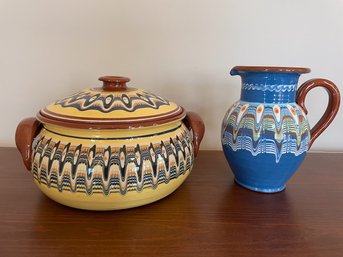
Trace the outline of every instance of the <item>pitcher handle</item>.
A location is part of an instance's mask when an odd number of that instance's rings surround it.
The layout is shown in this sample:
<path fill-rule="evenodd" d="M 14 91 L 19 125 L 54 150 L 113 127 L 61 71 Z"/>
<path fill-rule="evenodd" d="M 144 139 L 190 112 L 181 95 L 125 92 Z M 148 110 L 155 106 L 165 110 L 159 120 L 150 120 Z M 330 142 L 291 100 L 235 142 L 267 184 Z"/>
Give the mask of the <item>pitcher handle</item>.
<path fill-rule="evenodd" d="M 340 94 L 338 89 L 336 85 L 332 82 L 328 80 L 319 78 L 320 79 L 314 79 L 307 81 L 301 85 L 297 91 L 296 102 L 304 111 L 306 115 L 309 112 L 305 106 L 305 99 L 308 92 L 314 88 L 319 87 L 323 87 L 327 91 L 329 98 L 328 104 L 326 110 L 320 119 L 310 131 L 311 139 L 310 138 L 309 149 L 313 143 L 319 136 L 331 123 L 335 117 L 339 109 L 340 103 Z"/>

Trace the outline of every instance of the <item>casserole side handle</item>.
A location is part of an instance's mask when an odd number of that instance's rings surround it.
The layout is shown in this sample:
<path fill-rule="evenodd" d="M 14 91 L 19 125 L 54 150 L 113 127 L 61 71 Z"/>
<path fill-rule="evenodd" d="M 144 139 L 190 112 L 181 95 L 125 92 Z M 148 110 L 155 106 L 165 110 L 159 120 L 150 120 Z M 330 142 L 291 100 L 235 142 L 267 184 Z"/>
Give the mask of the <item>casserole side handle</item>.
<path fill-rule="evenodd" d="M 36 118 L 32 117 L 23 120 L 18 124 L 15 135 L 15 140 L 17 148 L 21 154 L 24 164 L 27 170 L 31 171 L 32 144 L 34 139 L 37 135 L 41 129 L 42 125 Z"/>
<path fill-rule="evenodd" d="M 193 134 L 194 155 L 196 157 L 197 157 L 199 150 L 200 144 L 203 138 L 205 131 L 205 126 L 203 121 L 200 116 L 196 113 L 192 112 L 187 112 L 186 116 L 184 120 L 185 125 L 186 125 L 189 130 L 192 130 Z"/>

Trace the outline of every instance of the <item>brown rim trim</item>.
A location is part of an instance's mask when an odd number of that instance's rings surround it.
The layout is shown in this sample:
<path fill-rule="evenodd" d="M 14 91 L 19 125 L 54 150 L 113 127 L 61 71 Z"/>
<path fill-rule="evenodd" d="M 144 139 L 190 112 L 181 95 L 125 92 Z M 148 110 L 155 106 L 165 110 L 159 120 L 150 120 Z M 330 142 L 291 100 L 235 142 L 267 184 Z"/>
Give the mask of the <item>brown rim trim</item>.
<path fill-rule="evenodd" d="M 145 120 L 150 119 L 148 120 L 153 119 L 157 117 L 162 117 L 173 116 L 181 112 L 182 111 L 180 106 L 177 107 L 177 108 L 171 111 L 161 114 L 157 114 L 149 116 L 136 117 L 128 118 L 90 118 L 84 117 L 70 116 L 62 114 L 57 114 L 48 110 L 49 109 L 45 108 L 40 111 L 41 115 L 47 117 L 47 118 L 63 120 L 80 120 L 93 122 L 94 121 L 104 121 L 109 122 L 124 121 L 128 122 L 129 121 Z"/>
<path fill-rule="evenodd" d="M 291 67 L 273 66 L 236 66 L 231 69 L 231 75 L 237 75 L 237 72 L 241 71 L 262 72 L 288 72 L 305 73 L 309 73 L 311 70 L 309 68 L 299 67 Z"/>
<path fill-rule="evenodd" d="M 180 106 L 180 111 L 172 115 L 165 117 L 161 116 L 154 119 L 145 119 L 138 121 L 139 120 L 134 121 L 126 120 L 115 120 L 109 121 L 93 120 L 68 120 L 61 118 L 44 116 L 41 112 L 37 113 L 37 119 L 44 124 L 44 123 L 66 127 L 84 129 L 126 129 L 132 127 L 138 128 L 139 127 L 144 127 L 163 124 L 176 120 L 184 118 L 186 114 L 185 110 Z"/>

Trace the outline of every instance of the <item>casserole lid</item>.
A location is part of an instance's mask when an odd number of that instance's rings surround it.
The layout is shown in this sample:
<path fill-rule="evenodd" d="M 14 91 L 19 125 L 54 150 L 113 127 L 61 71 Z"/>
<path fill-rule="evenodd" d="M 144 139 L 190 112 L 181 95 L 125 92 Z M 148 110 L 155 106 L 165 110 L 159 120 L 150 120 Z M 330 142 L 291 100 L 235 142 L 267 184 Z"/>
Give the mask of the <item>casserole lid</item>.
<path fill-rule="evenodd" d="M 36 118 L 43 123 L 76 128 L 101 129 L 108 129 L 138 127 L 150 126 L 164 123 L 183 118 L 186 115 L 184 109 L 175 103 L 164 98 L 140 89 L 128 87 L 125 84 L 131 80 L 129 78 L 116 76 L 105 76 L 98 79 L 104 83 L 102 87 L 87 89 L 81 91 L 77 93 L 54 102 L 39 111 Z"/>

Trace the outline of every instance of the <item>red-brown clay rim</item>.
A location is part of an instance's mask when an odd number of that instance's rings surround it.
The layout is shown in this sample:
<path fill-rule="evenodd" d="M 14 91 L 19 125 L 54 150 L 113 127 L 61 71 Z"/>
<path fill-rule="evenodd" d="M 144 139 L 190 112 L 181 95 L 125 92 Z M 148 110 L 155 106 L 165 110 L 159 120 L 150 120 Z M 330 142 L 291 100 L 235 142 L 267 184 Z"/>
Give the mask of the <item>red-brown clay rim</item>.
<path fill-rule="evenodd" d="M 274 66 L 236 66 L 231 69 L 231 75 L 237 75 L 237 72 L 241 71 L 260 72 L 287 72 L 304 73 L 308 73 L 311 71 L 310 68 L 300 67 L 292 67 Z"/>
<path fill-rule="evenodd" d="M 155 125 L 159 125 L 171 122 L 175 120 L 181 119 L 185 117 L 186 111 L 181 106 L 178 111 L 171 115 L 170 114 L 165 116 L 161 115 L 156 117 L 150 118 L 135 119 L 119 120 L 104 119 L 100 120 L 96 119 L 66 119 L 62 117 L 56 117 L 58 116 L 50 117 L 45 115 L 41 111 L 37 113 L 37 118 L 41 123 L 46 124 L 50 124 L 65 127 L 83 129 L 125 129 L 133 127 L 135 128 L 151 126 Z"/>
<path fill-rule="evenodd" d="M 102 121 L 108 123 L 115 123 L 119 121 L 127 121 L 132 122 L 143 120 L 151 120 L 155 118 L 171 116 L 175 116 L 177 114 L 181 112 L 181 107 L 178 106 L 177 108 L 171 111 L 162 114 L 158 114 L 147 116 L 137 117 L 113 118 L 109 118 L 83 117 L 73 116 L 61 114 L 57 114 L 48 110 L 47 108 L 41 109 L 39 112 L 42 116 L 47 117 L 52 119 L 67 120 L 84 121 L 89 121 L 93 122 L 98 121 Z"/>

